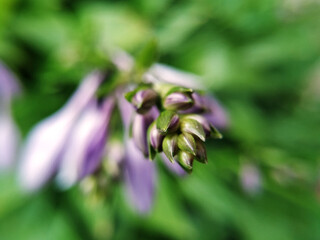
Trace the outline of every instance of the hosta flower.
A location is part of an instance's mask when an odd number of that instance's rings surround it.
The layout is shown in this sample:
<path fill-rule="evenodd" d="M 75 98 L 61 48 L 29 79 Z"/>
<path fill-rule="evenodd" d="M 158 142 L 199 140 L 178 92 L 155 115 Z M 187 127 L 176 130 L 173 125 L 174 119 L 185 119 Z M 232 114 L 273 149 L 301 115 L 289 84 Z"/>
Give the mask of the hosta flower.
<path fill-rule="evenodd" d="M 26 190 L 37 190 L 54 177 L 62 188 L 67 188 L 89 176 L 96 178 L 109 174 L 108 165 L 115 169 L 120 169 L 125 182 L 129 201 L 140 212 L 147 212 L 151 209 L 156 188 L 156 161 L 149 161 L 158 157 L 174 174 L 182 175 L 193 170 L 193 161 L 208 162 L 204 143 L 208 137 L 220 138 L 222 136 L 215 127 L 215 121 L 220 120 L 218 128 L 226 125 L 226 117 L 222 108 L 216 103 L 217 107 L 210 104 L 215 100 L 197 93 L 193 87 L 198 85 L 194 76 L 157 64 L 151 67 L 141 78 L 139 83 L 132 84 L 129 72 L 134 71 L 132 59 L 123 53 L 113 59 L 120 73 L 124 72 L 128 79 L 127 84 L 122 84 L 110 90 L 112 94 L 106 94 L 97 100 L 96 94 L 103 81 L 103 76 L 98 72 L 93 73 L 84 80 L 69 102 L 58 112 L 39 123 L 30 133 L 26 140 L 20 166 L 20 181 Z M 117 161 L 112 161 L 108 141 L 110 122 L 115 106 L 119 107 L 123 125 L 123 153 Z M 104 164 L 105 160 L 111 164 Z"/>
<path fill-rule="evenodd" d="M 95 94 L 103 78 L 102 74 L 98 72 L 94 72 L 87 76 L 78 89 L 64 107 L 54 114 L 41 122 L 32 129 L 27 138 L 21 155 L 21 159 L 19 173 L 20 182 L 24 188 L 31 191 L 36 190 L 43 186 L 49 179 L 55 175 L 68 148 L 73 134 L 75 134 L 76 125 L 81 123 L 79 119 L 82 114 L 87 114 L 86 109 L 94 99 Z M 104 114 L 108 115 L 111 113 L 107 112 Z M 93 110 L 90 114 L 95 114 Z M 82 137 L 87 137 L 83 135 Z"/>
<path fill-rule="evenodd" d="M 17 128 L 12 118 L 11 113 L 11 104 L 12 98 L 16 96 L 20 92 L 20 88 L 16 79 L 10 71 L 6 67 L 3 63 L 0 62 L 0 171 L 7 169 L 13 165 L 16 155 L 19 143 L 19 133 Z"/>

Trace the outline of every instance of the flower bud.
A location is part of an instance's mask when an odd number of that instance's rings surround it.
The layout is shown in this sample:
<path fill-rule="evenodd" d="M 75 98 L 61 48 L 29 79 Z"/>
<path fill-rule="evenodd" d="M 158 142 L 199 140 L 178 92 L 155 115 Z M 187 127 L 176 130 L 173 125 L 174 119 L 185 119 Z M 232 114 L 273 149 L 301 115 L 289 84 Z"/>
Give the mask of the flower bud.
<path fill-rule="evenodd" d="M 196 157 L 195 159 L 200 162 L 206 164 L 207 164 L 208 160 L 207 162 L 207 156 L 206 149 L 204 143 L 200 141 L 196 141 Z"/>
<path fill-rule="evenodd" d="M 196 156 L 196 143 L 194 138 L 191 134 L 187 133 L 183 133 L 178 136 L 178 140 L 177 143 L 180 150 L 188 152 Z"/>
<path fill-rule="evenodd" d="M 148 135 L 150 143 L 154 150 L 158 151 L 156 152 L 161 152 L 162 150 L 162 142 L 164 138 L 163 134 L 156 128 L 156 125 L 154 121 L 150 126 L 149 129 Z"/>
<path fill-rule="evenodd" d="M 181 167 L 185 169 L 187 172 L 191 173 L 193 168 L 193 164 L 194 156 L 188 152 L 182 151 L 181 150 L 178 154 L 178 158 L 177 159 Z"/>
<path fill-rule="evenodd" d="M 192 134 L 196 136 L 204 142 L 206 138 L 206 135 L 202 126 L 199 122 L 193 119 L 188 119 L 186 118 L 182 120 L 181 119 L 181 123 L 180 127 L 182 132 L 184 132 Z"/>
<path fill-rule="evenodd" d="M 193 103 L 193 99 L 192 99 L 190 94 L 183 93 L 179 92 L 175 92 L 166 96 L 163 102 L 163 106 L 165 109 L 172 110 L 185 110 L 191 107 L 192 107 Z"/>
<path fill-rule="evenodd" d="M 132 127 L 132 136 L 135 144 L 143 153 L 146 157 L 148 155 L 148 151 L 147 132 L 148 128 L 152 120 L 148 115 L 144 115 L 136 114 L 133 120 Z"/>
<path fill-rule="evenodd" d="M 195 120 L 201 124 L 202 126 L 206 137 L 211 137 L 209 136 L 216 138 L 221 139 L 222 137 L 221 133 L 211 124 L 209 122 L 206 118 L 201 115 L 197 114 L 189 114 L 191 115 L 186 115 L 185 114 L 184 119 L 191 119 Z"/>
<path fill-rule="evenodd" d="M 169 132 L 175 132 L 179 127 L 179 117 L 175 112 L 171 111 L 168 110 L 161 113 L 159 117 L 157 118 L 156 122 L 156 126 L 157 128 L 160 132 L 165 134 Z"/>
<path fill-rule="evenodd" d="M 178 135 L 168 134 L 164 139 L 162 145 L 163 151 L 167 157 L 171 162 L 174 162 L 174 157 L 176 154 L 178 149 L 177 144 L 178 139 Z"/>
<path fill-rule="evenodd" d="M 136 110 L 139 114 L 143 114 L 149 111 L 154 104 L 155 106 L 156 100 L 157 102 L 158 94 L 152 89 L 144 89 L 146 90 L 141 90 L 139 91 L 132 97 L 131 102 L 134 106 Z"/>

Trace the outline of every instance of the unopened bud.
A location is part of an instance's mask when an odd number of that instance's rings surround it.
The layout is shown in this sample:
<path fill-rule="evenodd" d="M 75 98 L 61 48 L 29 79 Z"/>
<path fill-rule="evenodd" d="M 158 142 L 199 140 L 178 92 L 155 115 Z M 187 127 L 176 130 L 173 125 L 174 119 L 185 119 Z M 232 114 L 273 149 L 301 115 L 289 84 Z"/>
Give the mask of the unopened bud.
<path fill-rule="evenodd" d="M 185 110 L 193 106 L 193 100 L 190 94 L 183 93 L 179 92 L 174 92 L 165 97 L 164 101 L 163 102 L 163 106 L 165 109 L 172 110 Z"/>
<path fill-rule="evenodd" d="M 211 137 L 209 136 L 216 138 L 221 139 L 222 137 L 221 133 L 211 124 L 209 122 L 206 118 L 201 115 L 197 114 L 189 114 L 184 116 L 184 119 L 191 119 L 195 120 L 201 124 L 205 133 L 206 137 Z"/>
<path fill-rule="evenodd" d="M 206 138 L 206 135 L 202 126 L 199 122 L 193 119 L 188 119 L 184 118 L 186 119 L 181 120 L 181 124 L 180 127 L 182 132 L 184 132 L 192 134 L 196 136 L 204 142 Z"/>
<path fill-rule="evenodd" d="M 177 143 L 180 150 L 188 152 L 196 156 L 196 143 L 194 138 L 191 134 L 187 133 L 183 133 L 178 136 L 178 141 Z"/>
<path fill-rule="evenodd" d="M 162 146 L 163 151 L 167 157 L 171 162 L 174 162 L 174 157 L 176 154 L 178 149 L 177 145 L 178 137 L 177 135 L 170 134 L 166 136 L 163 141 Z"/>
<path fill-rule="evenodd" d="M 196 141 L 196 157 L 195 159 L 200 162 L 206 164 L 207 164 L 208 160 L 207 162 L 207 156 L 206 149 L 204 143 L 200 141 Z"/>
<path fill-rule="evenodd" d="M 139 91 L 132 97 L 131 102 L 134 106 L 136 110 L 139 114 L 143 114 L 149 111 L 155 104 L 157 100 L 158 96 L 158 95 L 154 90 L 150 89 L 144 89 L 146 90 L 141 90 Z"/>
<path fill-rule="evenodd" d="M 157 128 L 160 132 L 165 134 L 169 132 L 175 132 L 179 127 L 179 117 L 175 112 L 171 111 L 167 110 L 169 111 L 163 111 L 157 119 L 156 122 L 156 126 Z"/>
<path fill-rule="evenodd" d="M 193 164 L 194 156 L 188 152 L 182 151 L 181 150 L 178 154 L 178 158 L 177 159 L 181 167 L 185 169 L 187 172 L 191 173 L 193 168 Z"/>
<path fill-rule="evenodd" d="M 162 142 L 164 138 L 163 134 L 156 128 L 156 125 L 154 121 L 150 126 L 149 129 L 150 129 L 148 135 L 150 143 L 154 150 L 158 151 L 156 152 L 161 152 L 162 150 Z"/>
<path fill-rule="evenodd" d="M 148 154 L 148 150 L 147 135 L 147 131 L 149 126 L 152 121 L 152 120 L 149 116 L 137 114 L 136 115 L 134 118 L 132 125 L 132 136 L 135 144 L 143 153 L 146 157 Z"/>

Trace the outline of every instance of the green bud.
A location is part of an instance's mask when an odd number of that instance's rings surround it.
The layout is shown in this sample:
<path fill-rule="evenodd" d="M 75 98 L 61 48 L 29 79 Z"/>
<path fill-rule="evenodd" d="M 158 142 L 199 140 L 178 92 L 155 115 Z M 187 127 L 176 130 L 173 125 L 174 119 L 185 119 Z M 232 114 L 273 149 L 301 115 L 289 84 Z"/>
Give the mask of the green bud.
<path fill-rule="evenodd" d="M 179 117 L 175 112 L 167 110 L 168 111 L 165 111 L 161 112 L 160 116 L 157 118 L 156 123 L 157 128 L 160 132 L 165 134 L 169 132 L 175 132 L 179 127 Z"/>
<path fill-rule="evenodd" d="M 131 102 L 136 110 L 139 114 L 143 114 L 147 112 L 155 105 L 158 98 L 158 94 L 152 89 L 144 89 L 146 90 L 141 90 L 137 91 L 135 95 L 131 98 Z"/>
<path fill-rule="evenodd" d="M 188 152 L 196 156 L 196 143 L 194 138 L 191 134 L 187 133 L 183 133 L 178 136 L 178 140 L 177 143 L 180 150 Z"/>
<path fill-rule="evenodd" d="M 196 157 L 195 159 L 200 162 L 206 164 L 207 164 L 208 160 L 207 162 L 207 156 L 206 149 L 204 143 L 200 141 L 196 141 Z"/>
<path fill-rule="evenodd" d="M 206 118 L 198 114 L 189 114 L 183 116 L 183 120 L 186 119 L 191 119 L 195 120 L 201 124 L 205 133 L 206 137 L 211 137 L 220 139 L 222 138 L 222 134 L 210 123 L 209 122 Z"/>
<path fill-rule="evenodd" d="M 184 132 L 192 134 L 196 136 L 201 140 L 204 142 L 206 139 L 206 135 L 204 130 L 201 124 L 197 121 L 193 119 L 184 119 L 180 121 L 182 122 L 181 123 L 180 127 L 182 132 Z"/>
<path fill-rule="evenodd" d="M 162 103 L 164 108 L 170 110 L 185 110 L 191 107 L 194 103 L 192 98 L 190 94 L 187 94 L 179 92 L 174 92 L 168 95 L 163 99 L 163 103 Z"/>
<path fill-rule="evenodd" d="M 193 155 L 189 153 L 184 151 L 180 151 L 178 154 L 178 159 L 177 157 L 178 162 L 182 168 L 183 168 L 189 173 L 191 173 L 193 168 L 193 163 L 194 157 Z"/>
<path fill-rule="evenodd" d="M 152 160 L 154 159 L 156 155 L 156 151 L 154 147 L 152 146 L 151 141 L 151 135 L 153 134 L 151 134 L 154 129 L 155 125 L 155 122 L 153 122 L 149 127 L 147 133 L 147 139 L 149 159 Z"/>
<path fill-rule="evenodd" d="M 174 157 L 176 154 L 178 149 L 177 146 L 177 142 L 178 136 L 173 134 L 170 134 L 166 136 L 163 141 L 162 146 L 163 151 L 167 157 L 171 162 L 174 162 Z"/>

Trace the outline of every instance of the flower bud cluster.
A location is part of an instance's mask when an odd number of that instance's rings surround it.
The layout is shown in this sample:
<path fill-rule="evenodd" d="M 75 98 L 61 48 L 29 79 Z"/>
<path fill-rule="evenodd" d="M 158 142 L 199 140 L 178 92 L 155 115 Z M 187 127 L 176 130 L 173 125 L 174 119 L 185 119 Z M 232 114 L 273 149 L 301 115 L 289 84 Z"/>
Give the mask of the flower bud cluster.
<path fill-rule="evenodd" d="M 208 137 L 222 138 L 222 136 L 214 126 L 206 119 L 205 115 L 199 113 L 199 109 L 202 107 L 201 96 L 192 89 L 164 84 L 155 86 L 150 84 L 139 86 L 134 90 L 127 93 L 125 97 L 134 107 L 137 113 L 132 125 L 132 133 L 135 143 L 142 152 L 152 160 L 158 153 L 163 152 L 171 162 L 177 161 L 187 172 L 191 172 L 193 168 L 193 162 L 196 160 L 202 163 L 207 163 L 207 155 L 204 143 Z"/>

